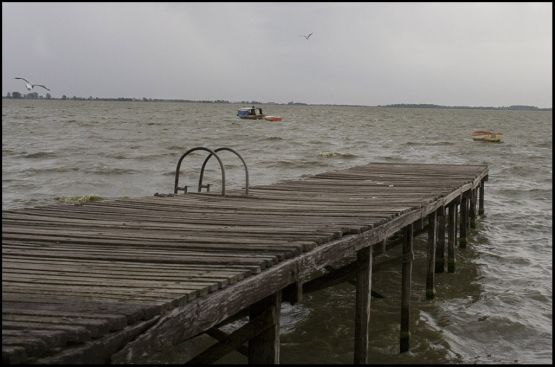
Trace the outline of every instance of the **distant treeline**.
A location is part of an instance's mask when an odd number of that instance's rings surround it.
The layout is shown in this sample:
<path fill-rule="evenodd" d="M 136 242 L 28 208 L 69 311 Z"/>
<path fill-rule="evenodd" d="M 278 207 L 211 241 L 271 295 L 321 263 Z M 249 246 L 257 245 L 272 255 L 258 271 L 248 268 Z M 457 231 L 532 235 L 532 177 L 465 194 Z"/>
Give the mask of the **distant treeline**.
<path fill-rule="evenodd" d="M 535 106 L 521 105 L 516 105 L 497 107 L 493 107 L 481 106 L 477 107 L 469 106 L 445 106 L 433 104 L 396 104 L 372 106 L 366 105 L 330 104 L 311 104 L 291 101 L 286 103 L 251 101 L 206 100 L 172 99 L 144 98 L 117 97 L 119 98 L 91 97 L 79 97 L 75 96 L 71 97 L 64 95 L 60 98 L 53 97 L 48 93 L 44 96 L 40 95 L 36 92 L 25 94 L 15 91 L 11 93 L 9 91 L 4 98 L 19 99 L 37 99 L 60 100 L 98 101 L 109 101 L 140 102 L 174 102 L 197 103 L 233 103 L 249 105 L 270 104 L 270 105 L 311 106 L 334 106 L 357 107 L 377 107 L 400 108 L 425 108 L 448 109 L 470 109 L 493 110 L 526 110 L 551 111 L 551 108 L 540 108 Z"/>
<path fill-rule="evenodd" d="M 175 102 L 198 103 L 238 103 L 251 105 L 264 104 L 270 104 L 279 105 L 285 103 L 253 101 L 239 101 L 217 100 L 200 100 L 178 99 L 168 99 L 148 98 L 144 97 L 142 98 L 120 97 L 115 98 L 97 97 L 81 97 L 75 96 L 69 97 L 63 94 L 61 98 L 52 97 L 48 92 L 45 96 L 40 95 L 36 92 L 25 94 L 15 91 L 13 92 L 8 92 L 4 98 L 13 99 L 40 99 L 59 100 L 100 101 L 122 101 L 163 102 Z M 287 103 L 287 105 L 309 105 L 306 103 L 292 101 Z"/>
<path fill-rule="evenodd" d="M 538 110 L 549 111 L 553 108 L 540 108 L 535 106 L 521 105 L 516 105 L 496 107 L 488 106 L 446 106 L 431 104 L 392 104 L 390 105 L 384 105 L 377 106 L 380 107 L 403 108 L 428 108 L 451 109 L 469 109 L 492 110 Z"/>
<path fill-rule="evenodd" d="M 230 103 L 229 101 L 223 100 L 196 100 L 174 99 L 165 99 L 141 98 L 119 97 L 115 98 L 95 97 L 90 96 L 88 97 L 79 97 L 75 96 L 71 97 L 64 95 L 60 98 L 56 98 L 47 93 L 45 97 L 35 92 L 24 94 L 14 91 L 16 92 L 9 93 L 3 98 L 22 99 L 48 99 L 57 100 L 55 99 L 64 100 L 77 100 L 84 101 L 88 100 L 103 101 L 133 101 L 156 102 L 164 101 L 175 102 L 183 102 L 206 103 Z"/>

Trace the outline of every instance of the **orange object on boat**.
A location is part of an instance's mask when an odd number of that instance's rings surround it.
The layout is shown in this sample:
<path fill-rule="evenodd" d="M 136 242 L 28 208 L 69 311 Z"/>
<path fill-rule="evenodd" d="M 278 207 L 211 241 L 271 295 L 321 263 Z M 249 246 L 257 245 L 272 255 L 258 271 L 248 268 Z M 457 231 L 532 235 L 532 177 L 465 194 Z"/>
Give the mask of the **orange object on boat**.
<path fill-rule="evenodd" d="M 276 116 L 268 116 L 268 115 L 264 117 L 265 120 L 270 121 L 282 121 L 282 117 Z"/>

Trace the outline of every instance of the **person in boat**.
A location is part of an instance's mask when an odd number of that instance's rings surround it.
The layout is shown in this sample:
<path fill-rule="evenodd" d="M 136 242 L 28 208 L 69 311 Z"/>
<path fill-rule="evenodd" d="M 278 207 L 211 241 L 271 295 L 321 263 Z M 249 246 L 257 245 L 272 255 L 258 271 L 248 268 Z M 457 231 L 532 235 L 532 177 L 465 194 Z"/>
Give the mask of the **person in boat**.
<path fill-rule="evenodd" d="M 255 109 L 255 108 L 253 105 L 250 111 L 250 115 L 255 115 L 256 114 Z"/>

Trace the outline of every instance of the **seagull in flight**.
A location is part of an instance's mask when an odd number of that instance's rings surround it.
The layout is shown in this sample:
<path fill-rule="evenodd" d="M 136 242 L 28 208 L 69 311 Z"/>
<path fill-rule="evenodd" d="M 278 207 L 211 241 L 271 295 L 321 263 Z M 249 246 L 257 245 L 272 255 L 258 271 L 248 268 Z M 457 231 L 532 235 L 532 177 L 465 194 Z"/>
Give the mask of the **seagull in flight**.
<path fill-rule="evenodd" d="M 310 38 L 313 33 L 309 33 L 308 35 L 300 35 L 302 36 L 307 40 Z"/>
<path fill-rule="evenodd" d="M 20 79 L 24 81 L 25 81 L 25 85 L 28 91 L 32 90 L 35 87 L 41 87 L 49 91 L 50 91 L 50 89 L 43 85 L 33 84 L 29 82 L 29 81 L 24 78 L 18 77 L 13 78 L 16 79 Z"/>

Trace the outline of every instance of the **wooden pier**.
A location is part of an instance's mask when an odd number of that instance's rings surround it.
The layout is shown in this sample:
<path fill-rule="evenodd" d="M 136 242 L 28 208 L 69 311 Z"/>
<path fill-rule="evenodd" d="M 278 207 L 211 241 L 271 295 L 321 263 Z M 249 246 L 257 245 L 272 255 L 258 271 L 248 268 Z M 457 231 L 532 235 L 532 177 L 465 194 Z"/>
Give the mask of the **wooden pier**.
<path fill-rule="evenodd" d="M 184 363 L 212 363 L 234 349 L 246 355 L 249 363 L 279 363 L 279 330 L 281 302 L 301 303 L 303 294 L 348 280 L 356 282 L 355 332 L 353 336 L 353 363 L 369 363 L 368 350 L 372 273 L 385 266 L 375 258 L 399 244 L 403 250 L 397 260 L 402 272 L 399 348 L 401 353 L 410 349 L 410 301 L 413 260 L 413 237 L 419 233 L 428 233 L 426 296 L 429 300 L 435 296 L 435 272 L 455 272 L 455 249 L 466 245 L 467 232 L 476 224 L 476 216 L 484 212 L 484 186 L 488 173 L 487 165 L 373 164 L 319 174 L 299 180 L 286 181 L 271 185 L 251 187 L 248 195 L 239 190 L 217 193 L 191 193 L 162 197 L 156 196 L 93 202 L 82 205 L 59 205 L 2 211 L 2 359 L 4 363 L 133 363 L 153 352 L 157 352 L 205 333 L 214 338 L 214 344 Z M 220 326 L 247 316 L 249 321 L 231 333 L 222 331 Z"/>

